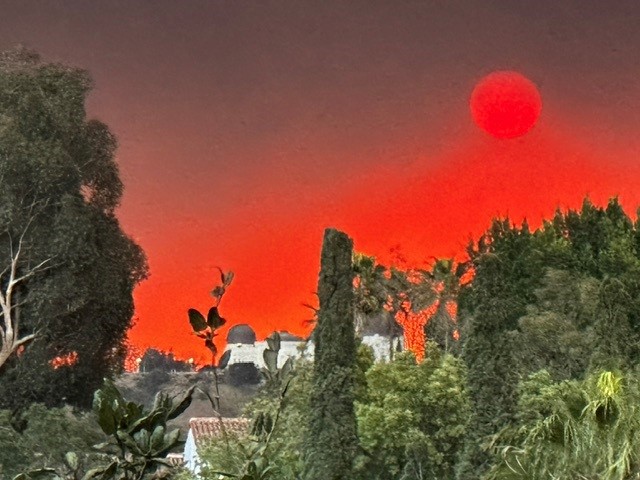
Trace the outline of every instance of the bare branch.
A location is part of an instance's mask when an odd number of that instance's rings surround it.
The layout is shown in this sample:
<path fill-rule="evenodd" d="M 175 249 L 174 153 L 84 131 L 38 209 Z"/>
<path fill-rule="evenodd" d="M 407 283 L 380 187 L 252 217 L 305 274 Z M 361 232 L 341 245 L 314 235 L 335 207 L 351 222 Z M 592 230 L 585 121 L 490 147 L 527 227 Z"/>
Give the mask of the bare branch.
<path fill-rule="evenodd" d="M 10 232 L 8 231 L 7 230 L 7 234 L 9 238 L 10 256 L 13 260 L 14 256 L 13 245 L 13 240 Z M 11 264 L 10 265 L 6 268 L 9 268 Z"/>
<path fill-rule="evenodd" d="M 49 202 L 38 202 L 34 200 L 28 208 L 28 220 L 19 238 L 17 249 L 14 248 L 14 242 L 10 231 L 6 232 L 9 238 L 9 245 L 11 257 L 10 263 L 0 274 L 0 281 L 8 272 L 9 276 L 5 289 L 0 288 L 0 306 L 3 324 L 0 328 L 0 366 L 21 347 L 34 340 L 40 332 L 36 331 L 20 338 L 19 326 L 20 320 L 20 306 L 24 304 L 24 300 L 14 303 L 14 292 L 17 296 L 20 293 L 15 291 L 15 287 L 29 278 L 54 266 L 50 264 L 52 258 L 45 259 L 22 275 L 18 276 L 18 270 L 25 243 L 25 238 L 28 231 L 37 214 L 35 210 L 39 203 L 47 204 Z"/>
<path fill-rule="evenodd" d="M 10 267 L 8 266 L 1 272 L 0 273 L 0 278 L 6 274 L 9 270 Z"/>
<path fill-rule="evenodd" d="M 38 332 L 24 336 L 19 340 L 14 343 L 14 351 L 18 349 L 21 346 L 33 340 L 37 337 Z"/>
<path fill-rule="evenodd" d="M 38 273 L 49 269 L 53 267 L 46 267 L 44 268 L 42 267 L 52 259 L 48 258 L 40 263 L 36 266 L 31 269 L 25 274 L 15 279 L 10 281 L 9 285 L 14 286 L 18 284 L 26 279 L 31 277 L 37 273 Z"/>

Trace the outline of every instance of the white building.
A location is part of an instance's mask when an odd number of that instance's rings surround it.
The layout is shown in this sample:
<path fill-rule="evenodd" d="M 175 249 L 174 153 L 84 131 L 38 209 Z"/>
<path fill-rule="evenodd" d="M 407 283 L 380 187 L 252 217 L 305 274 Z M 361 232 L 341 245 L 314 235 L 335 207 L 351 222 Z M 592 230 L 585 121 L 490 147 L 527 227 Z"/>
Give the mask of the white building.
<path fill-rule="evenodd" d="M 377 361 L 387 361 L 391 358 L 392 352 L 401 351 L 405 345 L 401 329 L 388 312 L 382 312 L 362 320 L 362 330 L 361 334 L 362 342 L 372 348 Z M 241 324 L 233 327 L 229 330 L 227 337 L 227 349 L 231 351 L 229 365 L 240 363 L 253 363 L 259 368 L 264 368 L 263 352 L 268 346 L 266 341 L 257 341 L 256 334 L 248 324 Z M 313 360 L 314 347 L 313 342 L 291 334 L 285 331 L 280 332 L 281 346 L 277 364 L 282 365 L 288 357 L 297 358 L 304 357 Z"/>
<path fill-rule="evenodd" d="M 250 420 L 242 417 L 232 418 L 200 417 L 195 417 L 190 419 L 189 424 L 189 429 L 183 455 L 184 466 L 196 475 L 198 475 L 201 469 L 201 460 L 199 456 L 198 449 L 206 445 L 206 442 L 222 436 L 222 425 L 224 425 L 224 429 L 227 434 L 241 434 L 246 432 L 250 425 Z"/>
<path fill-rule="evenodd" d="M 392 352 L 401 351 L 404 344 L 401 330 L 391 315 L 386 312 L 363 319 L 361 323 L 361 334 L 362 342 L 372 348 L 377 361 L 387 361 L 391 358 Z M 229 365 L 252 363 L 258 368 L 265 367 L 263 353 L 268 346 L 266 341 L 257 341 L 256 334 L 250 326 L 245 324 L 233 326 L 229 331 L 227 337 L 227 349 L 231 351 Z M 184 465 L 195 474 L 199 474 L 201 467 L 201 461 L 197 451 L 210 439 L 219 437 L 222 433 L 220 419 L 213 417 L 208 418 L 192 418 L 184 450 Z M 281 344 L 278 360 L 279 367 L 289 358 L 298 358 L 303 357 L 313 359 L 313 341 L 308 341 L 284 331 L 280 332 Z M 222 421 L 227 432 L 239 433 L 246 432 L 249 427 L 250 421 L 245 418 L 224 418 Z"/>
<path fill-rule="evenodd" d="M 245 324 L 241 324 L 233 327 L 229 330 L 227 337 L 227 349 L 231 351 L 231 356 L 229 361 L 229 365 L 240 363 L 253 363 L 259 368 L 264 367 L 263 351 L 268 348 L 266 340 L 262 341 L 257 341 L 255 333 L 249 325 Z M 302 350 L 305 346 L 306 341 L 302 338 L 284 331 L 280 332 L 281 344 L 278 361 L 281 366 L 289 357 L 300 358 L 303 354 Z M 313 358 L 312 351 L 309 358 Z"/>

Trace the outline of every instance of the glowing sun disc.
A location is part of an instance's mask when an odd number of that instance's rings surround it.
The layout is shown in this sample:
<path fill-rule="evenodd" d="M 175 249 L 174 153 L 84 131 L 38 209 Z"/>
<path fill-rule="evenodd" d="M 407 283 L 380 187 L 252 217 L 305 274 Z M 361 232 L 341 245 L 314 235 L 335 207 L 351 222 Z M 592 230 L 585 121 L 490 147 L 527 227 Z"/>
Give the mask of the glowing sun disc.
<path fill-rule="evenodd" d="M 519 137 L 530 131 L 535 125 L 540 115 L 542 108 L 542 102 L 540 94 L 534 83 L 520 73 L 513 71 L 496 71 L 482 78 L 475 87 L 470 98 L 470 107 L 473 120 L 480 128 L 497 138 L 507 139 Z"/>

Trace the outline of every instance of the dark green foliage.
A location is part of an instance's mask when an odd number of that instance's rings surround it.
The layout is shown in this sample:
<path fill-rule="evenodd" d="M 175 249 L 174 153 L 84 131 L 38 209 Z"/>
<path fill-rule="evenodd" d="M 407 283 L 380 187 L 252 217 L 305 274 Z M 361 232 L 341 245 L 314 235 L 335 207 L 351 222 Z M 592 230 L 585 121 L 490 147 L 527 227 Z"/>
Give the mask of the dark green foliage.
<path fill-rule="evenodd" d="M 225 352 L 216 365 L 218 349 L 214 342 L 215 337 L 218 336 L 217 330 L 226 324 L 226 320 L 220 316 L 218 308 L 227 289 L 230 285 L 234 277 L 233 272 L 224 273 L 219 267 L 221 285 L 215 287 L 211 293 L 215 300 L 215 305 L 210 308 L 206 318 L 197 310 L 192 308 L 188 310 L 188 316 L 190 324 L 195 335 L 204 340 L 205 347 L 210 350 L 212 357 L 212 365 L 214 368 L 225 369 L 230 357 L 230 352 Z"/>
<path fill-rule="evenodd" d="M 275 439 L 283 432 L 282 428 L 283 414 L 288 397 L 289 387 L 293 379 L 293 361 L 289 358 L 278 368 L 278 358 L 281 342 L 279 333 L 275 332 L 267 338 L 268 348 L 263 352 L 266 366 L 261 372 L 266 381 L 260 399 L 253 403 L 253 418 L 250 435 L 236 437 L 229 435 L 223 430 L 222 440 L 214 441 L 210 448 L 203 455 L 205 466 L 202 473 L 203 477 L 217 479 L 221 476 L 243 480 L 263 480 L 281 478 L 290 471 L 279 462 L 272 461 L 280 456 L 282 443 Z"/>
<path fill-rule="evenodd" d="M 309 401 L 312 388 L 313 366 L 311 362 L 298 359 L 292 372 L 292 379 L 289 385 L 278 423 L 271 440 L 272 450 L 271 461 L 276 469 L 279 479 L 300 479 L 304 468 L 303 457 L 304 443 L 307 432 L 307 425 L 310 412 L 310 406 Z M 275 404 L 262 394 L 247 408 L 250 414 L 268 409 L 275 412 Z"/>
<path fill-rule="evenodd" d="M 373 349 L 367 345 L 363 344 L 360 340 L 356 340 L 357 345 L 356 358 L 356 363 L 354 367 L 354 397 L 356 401 L 365 402 L 368 397 L 368 385 L 366 375 L 375 362 L 375 357 Z"/>
<path fill-rule="evenodd" d="M 268 347 L 263 352 L 263 356 L 265 367 L 261 369 L 261 373 L 265 381 L 265 390 L 274 394 L 279 395 L 282 390 L 286 388 L 290 379 L 293 366 L 293 359 L 289 356 L 281 366 L 278 365 L 278 360 L 281 343 L 280 333 L 274 332 L 266 339 Z"/>
<path fill-rule="evenodd" d="M 640 319 L 632 313 L 634 309 L 634 301 L 638 303 L 640 291 L 636 286 L 630 285 L 620 278 L 614 278 L 607 276 L 600 284 L 598 299 L 598 307 L 594 326 L 595 348 L 591 356 L 591 365 L 593 369 L 604 368 L 608 369 L 629 368 L 635 365 L 638 359 L 640 338 L 639 333 L 632 328 L 632 322 L 637 323 Z"/>
<path fill-rule="evenodd" d="M 105 380 L 104 387 L 95 392 L 93 406 L 95 418 L 103 433 L 109 440 L 91 447 L 100 453 L 88 454 L 85 444 L 80 445 L 84 450 L 72 450 L 76 445 L 70 441 L 65 431 L 56 430 L 56 423 L 48 427 L 49 445 L 56 441 L 58 446 L 51 449 L 58 454 L 55 462 L 47 461 L 36 468 L 29 468 L 23 473 L 16 476 L 13 480 L 148 480 L 173 477 L 177 470 L 167 462 L 165 457 L 173 449 L 183 443 L 179 439 L 180 433 L 178 429 L 168 430 L 167 421 L 174 419 L 189 407 L 193 391 L 193 387 L 177 397 L 171 398 L 162 393 L 157 393 L 152 409 L 146 412 L 142 405 L 127 401 L 111 381 Z M 51 417 L 51 412 L 45 410 L 45 414 Z M 28 420 L 37 422 L 38 418 Z"/>
<path fill-rule="evenodd" d="M 558 212 L 537 231 L 531 233 L 527 226 L 511 226 L 508 220 L 495 220 L 489 230 L 469 250 L 469 266 L 476 272 L 473 282 L 462 289 L 459 296 L 460 320 L 462 325 L 463 357 L 469 368 L 469 387 L 474 409 L 466 450 L 459 465 L 459 480 L 478 478 L 495 461 L 484 447 L 493 434 L 515 422 L 518 379 L 543 368 L 556 380 L 582 378 L 587 371 L 602 368 L 623 368 L 637 364 L 640 354 L 640 265 L 637 226 L 625 214 L 616 199 L 612 199 L 606 208 L 595 207 L 587 198 L 580 211 Z"/>
<path fill-rule="evenodd" d="M 20 310 L 21 327 L 25 333 L 38 332 L 38 336 L 20 357 L 14 356 L 2 367 L 0 387 L 0 406 L 13 408 L 35 402 L 57 405 L 66 402 L 85 407 L 90 405 L 92 392 L 101 385 L 102 378 L 122 370 L 126 330 L 130 327 L 133 310 L 132 290 L 147 274 L 146 261 L 140 248 L 122 232 L 115 214 L 123 190 L 114 156 L 116 140 L 104 124 L 86 118 L 84 104 L 91 82 L 86 72 L 57 65 L 41 63 L 36 55 L 17 50 L 0 54 L 0 218 L 4 230 L 0 234 L 0 258 L 3 270 L 11 258 L 10 239 L 18 239 L 31 221 L 25 234 L 19 272 L 50 258 L 49 269 L 28 279 L 17 292 L 23 304 Z M 48 365 L 51 359 L 73 353 L 77 353 L 77 364 L 55 370 Z"/>
<path fill-rule="evenodd" d="M 315 345 L 314 360 L 313 387 L 310 400 L 310 415 L 305 446 L 305 468 L 304 479 L 309 480 L 334 480 L 351 478 L 353 465 L 358 447 L 354 406 L 354 366 L 356 362 L 356 352 L 353 316 L 354 293 L 353 289 L 352 242 L 345 234 L 328 228 L 324 235 L 318 288 L 319 304 L 318 322 L 313 335 Z"/>
<path fill-rule="evenodd" d="M 72 411 L 69 407 L 47 409 L 43 404 L 34 404 L 20 414 L 24 422 L 24 430 L 20 432 L 15 431 L 11 424 L 11 412 L 4 410 L 0 412 L 0 478 L 11 478 L 26 469 L 30 470 L 47 467 L 52 468 L 63 468 L 65 456 L 69 451 L 74 451 L 80 456 L 86 456 L 91 453 L 93 445 L 103 440 L 104 436 L 95 422 L 88 414 L 79 414 Z"/>
<path fill-rule="evenodd" d="M 518 320 L 518 328 L 509 332 L 508 337 L 513 346 L 512 368 L 521 372 L 529 372 L 546 369 L 558 380 L 577 378 L 583 375 L 589 365 L 589 359 L 593 352 L 594 337 L 591 324 L 596 316 L 598 307 L 599 282 L 591 277 L 584 277 L 567 271 L 548 269 L 543 278 L 541 287 L 536 290 L 536 303 L 527 307 L 527 313 Z"/>
<path fill-rule="evenodd" d="M 261 379 L 259 370 L 254 363 L 250 362 L 246 363 L 236 363 L 229 366 L 227 374 L 229 384 L 234 386 L 257 385 Z"/>
<path fill-rule="evenodd" d="M 273 389 L 263 388 L 259 394 L 247 407 L 246 416 L 255 419 L 267 413 L 273 418 L 278 417 L 271 436 L 268 451 L 269 465 L 273 467 L 274 478 L 281 480 L 295 480 L 301 478 L 304 467 L 303 454 L 304 441 L 308 428 L 307 424 L 310 413 L 310 398 L 313 382 L 313 364 L 306 359 L 297 359 L 290 375 L 290 381 L 287 385 L 286 395 L 282 399 Z M 245 464 L 246 449 L 242 446 L 256 442 L 251 436 L 241 438 L 219 439 L 206 448 L 201 456 L 210 465 L 204 477 L 207 480 L 219 480 L 214 471 L 232 472 L 241 470 Z M 358 394 L 357 398 L 364 401 L 368 391 L 366 372 L 373 366 L 373 354 L 369 347 L 360 344 L 358 351 L 355 376 Z M 381 429 L 380 434 L 385 434 Z"/>
<path fill-rule="evenodd" d="M 451 478 L 452 465 L 464 434 L 464 426 L 468 420 L 469 406 L 464 388 L 465 368 L 461 361 L 448 354 L 442 355 L 436 345 L 430 344 L 428 356 L 424 363 L 417 365 L 413 356 L 409 352 L 401 353 L 393 363 L 373 365 L 371 350 L 361 345 L 358 351 L 355 377 L 363 379 L 362 391 L 357 410 L 358 428 L 362 435 L 361 440 L 368 452 L 357 459 L 355 470 L 349 479 L 402 478 L 406 480 L 424 478 Z M 307 420 L 312 413 L 309 401 L 313 386 L 313 365 L 305 360 L 297 360 L 293 369 L 291 381 L 282 402 L 265 388 L 249 406 L 247 415 L 256 419 L 268 412 L 274 417 L 280 407 L 280 412 L 270 440 L 268 456 L 274 477 L 280 480 L 295 480 L 300 478 L 305 467 L 302 452 L 307 431 Z M 201 457 L 210 465 L 203 477 L 207 480 L 217 480 L 217 472 L 238 472 L 243 467 L 247 445 L 255 444 L 255 437 L 218 439 L 205 449 Z M 436 477 L 421 477 L 417 469 L 422 469 L 422 475 L 436 471 Z"/>
<path fill-rule="evenodd" d="M 489 230 L 469 253 L 475 269 L 475 275 L 472 285 L 461 291 L 460 300 L 463 346 L 463 358 L 469 369 L 469 380 L 468 387 L 472 402 L 473 413 L 464 453 L 458 466 L 458 480 L 476 480 L 490 464 L 490 459 L 481 446 L 485 438 L 513 420 L 516 395 L 517 372 L 512 368 L 513 346 L 507 336 L 508 332 L 516 328 L 518 318 L 526 313 L 526 305 L 533 301 L 535 284 L 542 272 L 541 266 L 532 259 L 532 237 L 527 228 L 510 227 L 508 220 L 495 220 Z"/>
<path fill-rule="evenodd" d="M 166 372 L 179 372 L 190 371 L 192 368 L 189 363 L 181 361 L 175 359 L 173 353 L 165 353 L 153 348 L 147 349 L 142 357 L 139 368 L 140 368 L 140 372 L 148 373 L 156 370 L 160 370 Z"/>
<path fill-rule="evenodd" d="M 584 380 L 554 382 L 548 372 L 543 370 L 532 375 L 521 383 L 518 410 L 518 424 L 506 428 L 493 438 L 491 448 L 496 451 L 499 460 L 492 468 L 486 479 L 493 480 L 539 480 L 553 478 L 561 478 L 571 480 L 591 479 L 606 480 L 634 480 L 640 475 L 640 426 L 637 409 L 640 393 L 637 372 L 594 372 Z"/>
<path fill-rule="evenodd" d="M 286 395 L 282 398 L 277 391 L 265 384 L 259 395 L 248 405 L 246 413 L 249 417 L 255 419 L 267 413 L 274 419 L 277 415 L 278 420 L 271 434 L 269 450 L 269 462 L 277 479 L 291 480 L 300 479 L 304 468 L 303 458 L 304 440 L 307 435 L 307 424 L 310 413 L 310 398 L 312 387 L 313 364 L 306 359 L 297 359 L 287 378 Z M 369 347 L 359 344 L 354 376 L 356 385 L 356 398 L 364 401 L 368 391 L 366 373 L 373 365 L 373 352 Z M 240 468 L 228 454 L 229 445 L 222 441 L 218 441 L 211 447 L 206 455 L 208 461 L 213 465 L 218 465 L 218 471 L 233 471 Z M 248 439 L 241 439 L 231 442 L 232 451 Z M 213 475 L 212 479 L 218 480 Z"/>
<path fill-rule="evenodd" d="M 167 426 L 168 421 L 175 418 L 187 409 L 191 402 L 194 386 L 178 397 L 171 398 L 161 392 L 157 394 L 151 410 L 146 412 L 142 405 L 126 401 L 114 385 L 107 379 L 103 388 L 95 392 L 93 408 L 102 431 L 111 438 L 111 444 L 104 444 L 103 449 L 111 454 L 110 462 L 92 469 L 96 476 L 103 475 L 105 479 L 123 480 L 148 478 L 171 469 L 165 459 L 167 454 L 182 443 L 179 439 L 180 433 L 179 429 L 170 430 Z"/>
<path fill-rule="evenodd" d="M 218 334 L 217 330 L 225 324 L 226 320 L 220 316 L 218 308 L 228 287 L 229 287 L 234 277 L 233 272 L 224 273 L 219 267 L 221 285 L 216 286 L 211 293 L 214 298 L 215 304 L 210 308 L 206 318 L 197 310 L 192 308 L 188 310 L 188 318 L 194 334 L 204 340 L 204 345 L 211 353 L 211 367 L 214 377 L 214 390 L 212 394 L 206 389 L 198 389 L 208 397 L 212 408 L 215 414 L 221 419 L 220 406 L 220 392 L 218 372 L 226 367 L 230 359 L 231 351 L 224 352 L 220 359 L 217 359 L 218 350 L 214 340 Z"/>

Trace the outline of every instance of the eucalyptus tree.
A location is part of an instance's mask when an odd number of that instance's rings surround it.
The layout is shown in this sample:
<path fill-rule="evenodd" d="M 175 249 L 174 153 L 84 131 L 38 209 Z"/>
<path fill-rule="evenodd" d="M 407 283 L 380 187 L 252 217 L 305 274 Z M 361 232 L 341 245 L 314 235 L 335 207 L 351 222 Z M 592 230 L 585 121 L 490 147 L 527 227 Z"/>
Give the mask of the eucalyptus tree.
<path fill-rule="evenodd" d="M 4 278 L 0 291 L 0 305 L 2 320 L 0 327 L 0 369 L 11 356 L 20 352 L 36 338 L 38 331 L 23 332 L 20 326 L 20 288 L 23 283 L 36 274 L 49 268 L 50 258 L 43 260 L 36 265 L 28 268 L 22 273 L 17 272 L 22 260 L 24 239 L 30 223 L 35 217 L 31 216 L 24 230 L 17 241 L 9 236 L 10 259 L 8 264 L 0 274 L 0 279 Z M 33 210 L 36 205 L 31 205 L 32 215 L 36 214 Z"/>
<path fill-rule="evenodd" d="M 12 295 L 20 304 L 20 329 L 26 335 L 37 334 L 21 355 L 11 355 L 0 370 L 0 407 L 14 407 L 37 401 L 51 405 L 66 402 L 89 407 L 94 390 L 101 385 L 103 377 L 111 375 L 123 367 L 125 333 L 132 323 L 133 307 L 132 290 L 147 274 L 146 259 L 140 247 L 122 231 L 115 213 L 124 189 L 115 160 L 116 139 L 102 122 L 86 119 L 85 99 L 92 86 L 87 72 L 61 65 L 43 63 L 36 54 L 18 48 L 0 54 L 0 222 L 4 229 L 0 236 L 0 266 L 15 265 L 12 282 L 12 268 L 0 275 L 3 296 L 12 288 Z M 30 275 L 45 265 L 49 259 L 52 268 Z M 56 359 L 61 359 L 60 368 L 54 368 Z M 16 256 L 18 239 L 21 253 Z M 37 206 L 36 216 L 30 206 Z"/>

